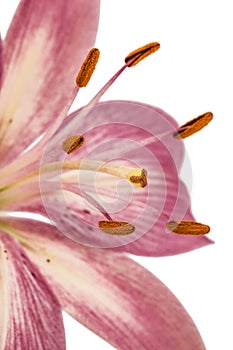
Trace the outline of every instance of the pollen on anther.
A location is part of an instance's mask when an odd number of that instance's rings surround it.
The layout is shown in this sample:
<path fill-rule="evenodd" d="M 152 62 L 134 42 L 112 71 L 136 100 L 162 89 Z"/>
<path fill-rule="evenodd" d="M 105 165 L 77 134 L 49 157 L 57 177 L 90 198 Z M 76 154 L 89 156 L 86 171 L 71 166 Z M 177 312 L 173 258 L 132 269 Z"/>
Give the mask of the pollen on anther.
<path fill-rule="evenodd" d="M 207 225 L 192 221 L 182 221 L 178 222 L 174 221 L 169 221 L 166 226 L 168 230 L 174 233 L 184 235 L 199 236 L 204 235 L 209 233 L 210 229 L 211 228 Z"/>
<path fill-rule="evenodd" d="M 86 58 L 83 63 L 79 72 L 76 79 L 76 84 L 80 87 L 85 87 L 88 83 L 94 71 L 99 58 L 100 52 L 97 48 L 94 48 L 90 50 Z"/>
<path fill-rule="evenodd" d="M 175 134 L 173 135 L 175 139 L 183 139 L 197 132 L 209 124 L 209 122 L 213 119 L 213 115 L 211 112 L 207 112 L 197 117 L 186 123 L 178 128 L 177 132 L 173 133 Z"/>
<path fill-rule="evenodd" d="M 112 220 L 106 221 L 99 221 L 98 225 L 100 229 L 101 230 L 105 233 L 107 234 L 119 236 L 124 236 L 132 234 L 135 230 L 135 226 L 126 222 L 116 221 Z"/>
<path fill-rule="evenodd" d="M 80 135 L 73 135 L 71 136 L 70 136 L 63 142 L 62 147 L 64 151 L 68 154 L 69 154 L 75 151 L 81 147 L 84 144 L 85 140 L 84 136 Z"/>
<path fill-rule="evenodd" d="M 132 52 L 126 56 L 125 61 L 125 63 L 127 63 L 132 60 L 132 62 L 127 66 L 130 67 L 134 66 L 137 64 L 142 60 L 159 49 L 160 48 L 160 44 L 157 42 L 152 42 L 137 49 Z"/>

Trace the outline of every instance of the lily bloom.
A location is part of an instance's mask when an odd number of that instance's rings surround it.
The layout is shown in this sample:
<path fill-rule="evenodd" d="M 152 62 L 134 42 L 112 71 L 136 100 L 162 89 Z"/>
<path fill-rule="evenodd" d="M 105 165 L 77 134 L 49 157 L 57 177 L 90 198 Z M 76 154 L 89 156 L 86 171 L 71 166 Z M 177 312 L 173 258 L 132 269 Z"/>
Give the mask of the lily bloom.
<path fill-rule="evenodd" d="M 1 45 L 0 73 L 1 78 L 0 121 L 1 156 L 0 187 L 1 198 L 0 217 L 0 304 L 1 308 L 0 325 L 0 349 L 65 349 L 65 337 L 62 316 L 62 309 L 118 349 L 196 349 L 205 348 L 196 326 L 175 296 L 152 274 L 128 257 L 125 252 L 143 255 L 159 256 L 179 253 L 203 246 L 211 242 L 203 234 L 208 232 L 208 226 L 197 223 L 191 213 L 188 193 L 179 176 L 184 150 L 181 138 L 198 130 L 211 119 L 212 114 L 204 114 L 180 128 L 174 119 L 158 108 L 137 103 L 122 101 L 99 103 L 100 97 L 125 68 L 132 66 L 145 56 L 158 48 L 158 43 L 152 43 L 127 56 L 125 65 L 84 108 L 67 116 L 70 107 L 80 87 L 87 82 L 98 52 L 95 48 L 82 66 L 75 85 L 74 77 L 86 54 L 94 42 L 98 23 L 99 1 L 59 0 L 54 3 L 46 1 L 22 0 L 4 41 Z M 42 214 L 47 221 L 26 218 L 26 213 Z M 119 179 L 124 180 L 122 184 L 123 198 L 118 195 L 115 187 Z M 25 218 L 15 216 L 16 211 L 24 211 Z M 92 183 L 93 173 L 98 175 Z M 77 171 L 80 179 L 77 187 Z"/>

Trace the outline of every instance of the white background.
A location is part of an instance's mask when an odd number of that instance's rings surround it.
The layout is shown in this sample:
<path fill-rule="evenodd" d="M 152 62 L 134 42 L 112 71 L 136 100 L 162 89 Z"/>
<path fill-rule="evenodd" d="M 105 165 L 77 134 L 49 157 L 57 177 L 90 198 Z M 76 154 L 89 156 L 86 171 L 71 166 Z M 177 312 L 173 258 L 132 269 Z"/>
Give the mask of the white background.
<path fill-rule="evenodd" d="M 233 350 L 233 303 L 232 268 L 233 264 L 232 199 L 232 129 L 233 109 L 232 105 L 233 69 L 233 34 L 232 1 L 200 0 L 191 1 L 185 0 L 168 1 L 144 0 L 102 0 L 99 30 L 96 45 L 101 51 L 102 55 L 96 71 L 88 87 L 82 90 L 78 97 L 78 105 L 86 103 L 122 64 L 125 56 L 135 48 L 152 41 L 160 41 L 161 49 L 134 68 L 128 69 L 105 95 L 103 99 L 126 99 L 135 100 L 159 106 L 175 117 L 181 124 L 209 110 L 213 112 L 215 117 L 213 121 L 206 129 L 186 140 L 187 151 L 192 163 L 193 182 L 192 193 L 192 206 L 194 214 L 198 220 L 211 226 L 210 236 L 217 244 L 178 256 L 161 258 L 134 258 L 149 269 L 165 283 L 181 301 L 196 323 L 205 342 L 207 350 Z M 70 317 L 65 316 L 68 350 L 79 349 L 107 350 L 113 348 L 74 321 Z M 0 0 L 1 27 L 4 34 L 17 1 Z"/>

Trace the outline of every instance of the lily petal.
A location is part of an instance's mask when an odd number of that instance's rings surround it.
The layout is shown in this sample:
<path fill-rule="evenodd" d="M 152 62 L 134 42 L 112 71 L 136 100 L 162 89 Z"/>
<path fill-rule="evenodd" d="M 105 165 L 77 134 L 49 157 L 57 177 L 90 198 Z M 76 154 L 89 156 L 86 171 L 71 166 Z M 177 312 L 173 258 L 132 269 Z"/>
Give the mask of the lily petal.
<path fill-rule="evenodd" d="M 122 251 L 139 256 L 151 256 L 156 257 L 169 256 L 183 253 L 197 249 L 214 243 L 212 240 L 205 236 L 193 236 L 177 235 L 167 230 L 166 226 L 168 222 L 174 220 L 179 222 L 183 220 L 192 221 L 196 221 L 191 211 L 189 195 L 185 186 L 181 180 L 179 183 L 179 190 L 174 208 L 168 220 L 168 215 L 161 214 L 157 221 L 149 231 L 137 240 L 124 246 L 114 248 L 118 251 Z M 143 224 L 146 225 L 150 218 L 150 214 L 147 210 L 145 213 Z M 165 207 L 172 203 L 172 193 L 170 193 Z"/>
<path fill-rule="evenodd" d="M 2 57 L 3 53 L 3 48 L 1 36 L 0 34 L 0 87 L 1 89 L 2 82 L 3 66 L 3 61 Z"/>
<path fill-rule="evenodd" d="M 137 255 L 152 256 L 163 256 L 179 254 L 214 243 L 205 236 L 193 236 L 177 235 L 167 230 L 166 226 L 169 221 L 180 221 L 184 220 L 195 221 L 190 208 L 190 200 L 188 192 L 182 181 L 177 181 L 176 177 L 168 176 L 166 183 L 168 190 L 165 197 L 162 184 L 160 185 L 157 177 L 156 195 L 148 200 L 148 192 L 141 188 L 133 188 L 133 195 L 131 185 L 124 181 L 119 184 L 119 178 L 102 174 L 95 182 L 95 186 L 88 184 L 93 182 L 93 174 L 82 177 L 82 183 L 77 184 L 77 174 L 73 173 L 68 177 L 64 177 L 63 182 L 64 193 L 58 190 L 56 184 L 54 190 L 51 182 L 46 197 L 45 209 L 41 201 L 37 178 L 25 182 L 2 192 L 2 204 L 6 210 L 18 210 L 41 214 L 55 222 L 59 230 L 70 238 L 85 245 L 100 247 L 114 247 L 118 250 Z M 107 235 L 101 232 L 98 227 L 98 222 L 104 218 L 104 212 L 109 214 L 116 220 L 129 222 L 136 225 L 137 232 L 127 237 L 117 237 Z M 89 200 L 90 196 L 94 198 L 94 202 Z"/>
<path fill-rule="evenodd" d="M 32 220 L 12 219 L 8 222 L 11 231 L 15 234 L 27 250 L 29 255 L 38 265 L 47 278 L 65 310 L 77 320 L 117 348 L 124 350 L 142 349 L 147 350 L 155 349 L 204 350 L 205 348 L 198 331 L 190 317 L 176 298 L 156 277 L 138 264 L 122 254 L 114 253 L 109 250 L 97 249 L 83 247 L 60 235 L 55 227 L 42 223 L 36 223 Z"/>
<path fill-rule="evenodd" d="M 141 149 L 157 148 L 158 152 L 161 152 L 161 146 L 166 147 L 168 152 L 179 170 L 182 164 L 184 156 L 184 144 L 182 140 L 178 142 L 174 139 L 173 134 L 177 131 L 178 125 L 175 119 L 160 108 L 145 104 L 133 101 L 120 101 L 110 101 L 98 103 L 93 107 L 80 109 L 67 117 L 47 146 L 44 157 L 52 152 L 52 156 L 57 157 L 65 154 L 59 153 L 60 146 L 65 139 L 71 135 L 77 133 L 85 136 L 86 141 L 76 154 L 71 154 L 69 159 L 75 158 L 84 159 L 88 156 L 90 158 L 100 160 L 111 160 L 117 157 L 128 157 L 133 161 L 137 159 L 138 152 Z M 166 153 L 164 159 L 162 159 L 163 155 L 161 153 L 161 161 L 166 162 Z M 158 157 L 155 150 L 152 152 Z"/>
<path fill-rule="evenodd" d="M 51 219 L 55 220 L 61 232 L 66 234 L 65 229 L 70 230 L 68 236 L 73 239 L 81 243 L 99 247 L 104 247 L 108 246 L 113 247 L 117 251 L 127 252 L 135 255 L 144 256 L 151 256 L 155 257 L 176 255 L 190 251 L 212 244 L 212 240 L 205 236 L 192 236 L 178 235 L 167 231 L 166 226 L 169 220 L 167 215 L 161 213 L 157 218 L 154 224 L 151 215 L 154 209 L 149 206 L 143 215 L 143 219 L 138 221 L 140 230 L 147 232 L 135 240 L 127 239 L 122 246 L 123 240 L 111 237 L 103 237 L 94 228 L 99 220 L 103 219 L 103 217 L 78 196 L 74 196 L 69 192 L 65 194 L 67 202 L 72 209 L 72 212 L 67 205 L 64 212 L 64 201 L 60 196 L 53 193 L 51 196 L 51 205 L 47 202 L 47 209 L 51 215 Z M 175 204 L 172 218 L 179 221 L 183 220 L 196 221 L 189 206 L 189 198 L 185 186 L 180 182 L 181 188 Z M 20 210 L 40 214 L 47 217 L 48 215 L 39 197 L 17 205 L 19 211 Z M 127 216 L 124 216 L 125 212 L 116 214 L 114 218 L 120 221 L 125 220 L 129 221 L 139 214 L 143 208 L 131 205 L 126 208 Z M 111 200 L 115 198 L 115 193 L 108 191 L 98 192 L 106 198 Z M 137 205 L 145 203 L 140 193 L 137 201 Z M 167 205 L 175 200 L 172 196 L 168 200 Z M 117 202 L 119 205 L 119 198 Z"/>
<path fill-rule="evenodd" d="M 6 37 L 4 48 L 4 82 L 2 87 L 0 107 L 1 122 L 0 129 L 1 149 L 0 156 L 2 164 L 7 164 L 30 145 L 34 141 L 54 122 L 69 100 L 74 87 L 76 74 L 89 49 L 93 46 L 97 30 L 99 11 L 99 0 L 88 1 L 82 0 L 57 0 L 55 7 L 53 2 L 43 0 L 39 1 L 33 0 L 22 0 L 19 6 Z"/>
<path fill-rule="evenodd" d="M 114 178 L 110 187 L 106 177 L 102 182 L 101 194 L 105 193 L 103 189 L 109 190 L 109 198 L 117 199 L 119 192 L 123 195 L 121 210 L 114 203 L 105 201 L 100 204 L 113 216 L 114 220 L 131 222 L 136 228 L 134 234 L 117 241 L 111 237 L 105 235 L 94 230 L 87 234 L 88 227 L 83 224 L 83 215 L 76 217 L 84 209 L 82 203 L 78 211 L 79 201 L 73 201 L 75 207 L 70 206 L 73 211 L 69 209 L 62 193 L 60 183 L 60 168 L 57 172 L 58 180 L 54 183 L 54 194 L 51 193 L 51 180 L 46 184 L 42 177 L 40 178 L 43 200 L 49 216 L 57 225 L 59 229 L 74 240 L 88 245 L 100 247 L 114 247 L 124 245 L 119 249 L 142 255 L 162 256 L 175 254 L 191 250 L 205 245 L 211 242 L 205 237 L 178 237 L 173 233 L 167 233 L 166 225 L 170 220 L 181 221 L 188 215 L 194 219 L 190 212 L 190 199 L 185 186 L 179 178 L 179 170 L 182 163 L 184 152 L 183 143 L 175 140 L 173 136 L 177 128 L 177 122 L 165 112 L 155 107 L 128 101 L 112 101 L 104 103 L 99 103 L 89 110 L 82 110 L 66 119 L 62 126 L 49 143 L 43 157 L 43 162 L 45 166 L 51 162 L 62 161 L 66 158 L 61 146 L 62 141 L 72 134 L 79 133 L 85 136 L 86 143 L 73 155 L 69 156 L 69 160 L 76 158 L 83 160 L 93 159 L 105 162 L 114 161 L 119 164 L 126 161 L 147 170 L 148 184 L 146 188 L 134 188 L 131 192 L 132 186 L 118 183 Z M 81 184 L 83 180 L 89 181 L 90 192 L 100 200 L 98 191 L 99 183 L 95 174 L 88 179 L 87 171 L 81 172 L 75 181 L 78 182 L 80 193 L 87 188 Z M 92 221 L 96 218 L 92 214 L 90 217 Z M 112 188 L 119 190 L 113 193 Z M 97 221 L 94 227 L 98 227 Z M 85 242 L 83 235 L 87 237 Z M 129 203 L 124 202 L 129 199 Z"/>
<path fill-rule="evenodd" d="M 61 308 L 55 296 L 37 267 L 31 262 L 24 251 L 17 242 L 17 241 L 4 232 L 0 231 L 0 282 L 1 298 L 0 303 L 1 307 L 0 324 L 0 348 L 5 350 L 20 349 L 18 350 L 33 349 L 44 349 L 65 350 L 65 339 Z"/>

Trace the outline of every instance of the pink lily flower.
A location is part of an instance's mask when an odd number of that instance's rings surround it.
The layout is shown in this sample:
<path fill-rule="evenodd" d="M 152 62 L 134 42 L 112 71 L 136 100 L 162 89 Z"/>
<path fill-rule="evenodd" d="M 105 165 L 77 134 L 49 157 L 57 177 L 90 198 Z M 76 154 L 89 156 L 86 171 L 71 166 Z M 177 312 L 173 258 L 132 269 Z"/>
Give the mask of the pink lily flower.
<path fill-rule="evenodd" d="M 137 103 L 122 101 L 99 103 L 100 97 L 125 68 L 133 66 L 144 56 L 158 48 L 155 42 L 129 55 L 124 66 L 106 85 L 86 107 L 67 116 L 70 107 L 79 89 L 93 65 L 90 60 L 82 67 L 75 85 L 74 78 L 88 51 L 93 46 L 98 24 L 99 1 L 69 0 L 59 0 L 55 3 L 46 1 L 22 0 L 5 39 L 0 46 L 0 75 L 1 81 L 0 118 L 0 190 L 1 196 L 0 219 L 0 304 L 1 308 L 0 325 L 0 349 L 65 349 L 65 337 L 62 316 L 62 309 L 118 349 L 159 349 L 200 350 L 205 348 L 199 333 L 192 320 L 175 296 L 153 275 L 127 256 L 126 252 L 140 255 L 161 256 L 181 253 L 207 245 L 212 241 L 201 234 L 208 232 L 208 226 L 196 223 L 190 209 L 189 195 L 178 175 L 182 163 L 184 148 L 181 138 L 187 136 L 191 129 L 199 129 L 213 116 L 206 114 L 180 128 L 174 119 L 158 108 Z M 13 214 L 18 211 L 41 214 L 47 218 L 47 222 L 32 219 L 20 218 Z M 115 187 L 119 178 L 125 180 L 122 185 L 123 197 L 119 201 Z M 79 185 L 76 184 L 76 171 L 80 171 Z M 93 186 L 92 177 L 97 170 L 98 175 Z M 29 146 L 40 137 L 34 147 Z"/>

